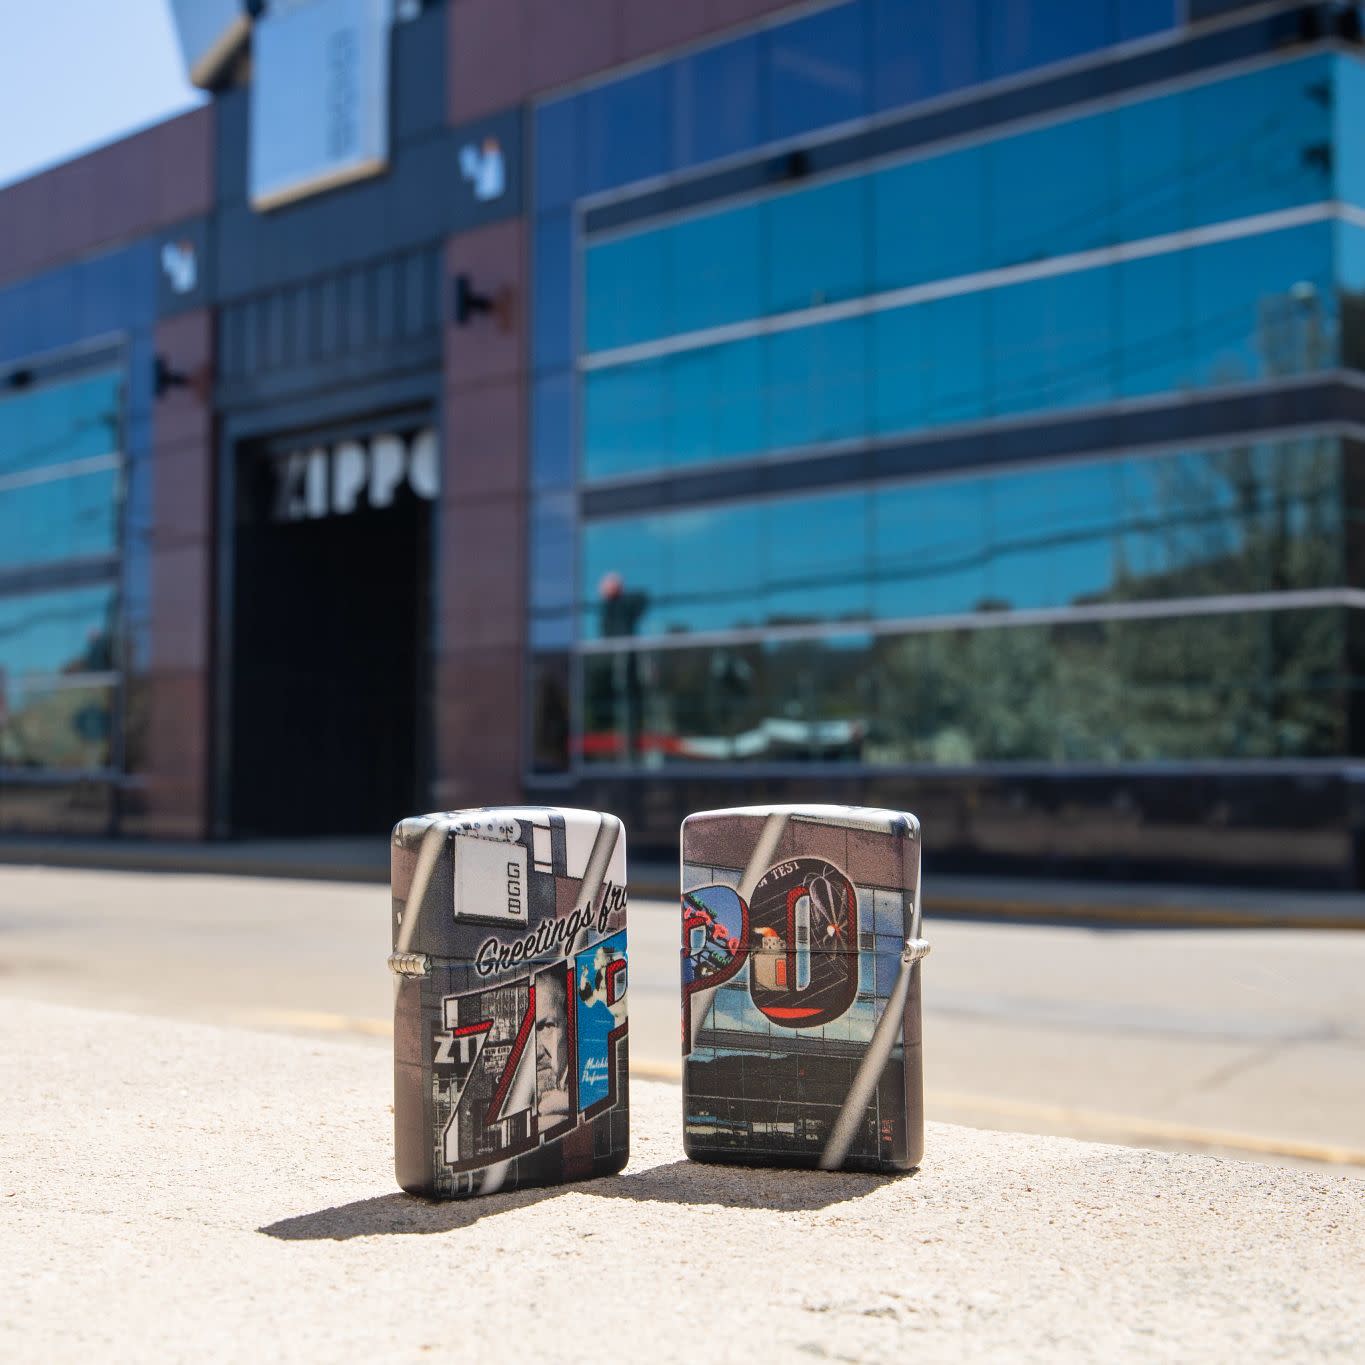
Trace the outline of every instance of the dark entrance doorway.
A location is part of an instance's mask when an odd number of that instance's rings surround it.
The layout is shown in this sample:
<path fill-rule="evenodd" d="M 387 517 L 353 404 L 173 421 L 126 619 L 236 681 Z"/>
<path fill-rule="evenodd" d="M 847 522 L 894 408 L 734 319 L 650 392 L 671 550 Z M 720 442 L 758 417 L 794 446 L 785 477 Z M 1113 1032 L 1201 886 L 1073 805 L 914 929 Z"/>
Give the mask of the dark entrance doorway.
<path fill-rule="evenodd" d="M 309 836 L 385 832 L 399 818 L 424 807 L 429 623 L 432 511 L 438 460 L 436 438 L 429 425 L 409 421 L 353 435 L 257 442 L 238 450 L 231 673 L 230 818 L 234 835 Z"/>

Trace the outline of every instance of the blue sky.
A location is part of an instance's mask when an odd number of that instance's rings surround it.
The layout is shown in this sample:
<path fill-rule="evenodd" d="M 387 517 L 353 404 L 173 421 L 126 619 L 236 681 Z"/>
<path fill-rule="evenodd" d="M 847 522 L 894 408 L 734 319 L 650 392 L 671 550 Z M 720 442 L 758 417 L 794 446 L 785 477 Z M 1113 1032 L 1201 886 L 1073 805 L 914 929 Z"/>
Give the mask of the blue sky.
<path fill-rule="evenodd" d="M 193 106 L 203 97 L 187 82 L 167 0 L 10 0 L 5 9 L 6 38 L 0 48 L 0 186 L 9 183 Z"/>

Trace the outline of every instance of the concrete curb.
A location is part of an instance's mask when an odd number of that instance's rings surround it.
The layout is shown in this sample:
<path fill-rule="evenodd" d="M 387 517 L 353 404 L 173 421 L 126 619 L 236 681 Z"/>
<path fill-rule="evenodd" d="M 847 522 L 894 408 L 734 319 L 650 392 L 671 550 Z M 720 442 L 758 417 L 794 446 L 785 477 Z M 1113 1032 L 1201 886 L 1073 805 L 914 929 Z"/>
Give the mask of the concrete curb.
<path fill-rule="evenodd" d="M 57 867 L 70 869 L 276 878 L 385 884 L 390 880 L 386 846 L 382 858 L 361 856 L 345 858 L 232 843 L 199 843 L 149 842 L 111 839 L 102 843 L 0 840 L 0 865 Z"/>

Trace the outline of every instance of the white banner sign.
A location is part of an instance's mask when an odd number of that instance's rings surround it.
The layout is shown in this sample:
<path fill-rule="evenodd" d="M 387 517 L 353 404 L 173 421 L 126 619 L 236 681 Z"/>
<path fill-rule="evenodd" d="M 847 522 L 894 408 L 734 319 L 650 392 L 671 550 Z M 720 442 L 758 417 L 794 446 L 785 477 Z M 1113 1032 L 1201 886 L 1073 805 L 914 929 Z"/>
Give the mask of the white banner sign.
<path fill-rule="evenodd" d="M 388 156 L 388 121 L 390 0 L 276 0 L 253 28 L 250 145 L 250 200 L 256 209 L 266 209 L 384 170 Z"/>

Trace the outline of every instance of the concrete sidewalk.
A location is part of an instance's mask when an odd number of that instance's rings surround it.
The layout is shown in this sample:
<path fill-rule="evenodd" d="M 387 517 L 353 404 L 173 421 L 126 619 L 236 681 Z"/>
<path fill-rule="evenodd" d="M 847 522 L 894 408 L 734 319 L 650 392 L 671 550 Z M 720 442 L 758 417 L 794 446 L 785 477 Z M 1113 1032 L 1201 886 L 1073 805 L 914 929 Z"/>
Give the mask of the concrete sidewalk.
<path fill-rule="evenodd" d="M 1247 927 L 1365 928 L 1365 893 L 993 877 L 942 876 L 934 873 L 930 846 L 925 885 L 925 910 L 930 916 L 1021 921 Z M 198 842 L 187 841 L 0 836 L 0 864 L 387 883 L 389 875 L 389 849 L 385 838 L 348 838 Z M 635 897 L 673 900 L 677 894 L 677 864 L 656 858 L 630 859 L 630 890 Z"/>
<path fill-rule="evenodd" d="M 692 1166 L 681 1154 L 677 1088 L 633 1083 L 633 1162 L 620 1178 L 436 1206 L 397 1193 L 391 1180 L 388 1054 L 379 1049 L 10 1001 L 3 1016 L 0 1079 L 6 1140 L 0 1152 L 0 1357 L 13 1362 L 75 1359 L 346 1360 L 647 1358 L 653 1361 L 970 1359 L 1258 1361 L 1282 1358 L 1359 1359 L 1365 1344 L 1365 1184 L 1343 1178 L 1225 1161 L 931 1125 L 923 1171 L 898 1179 Z"/>

